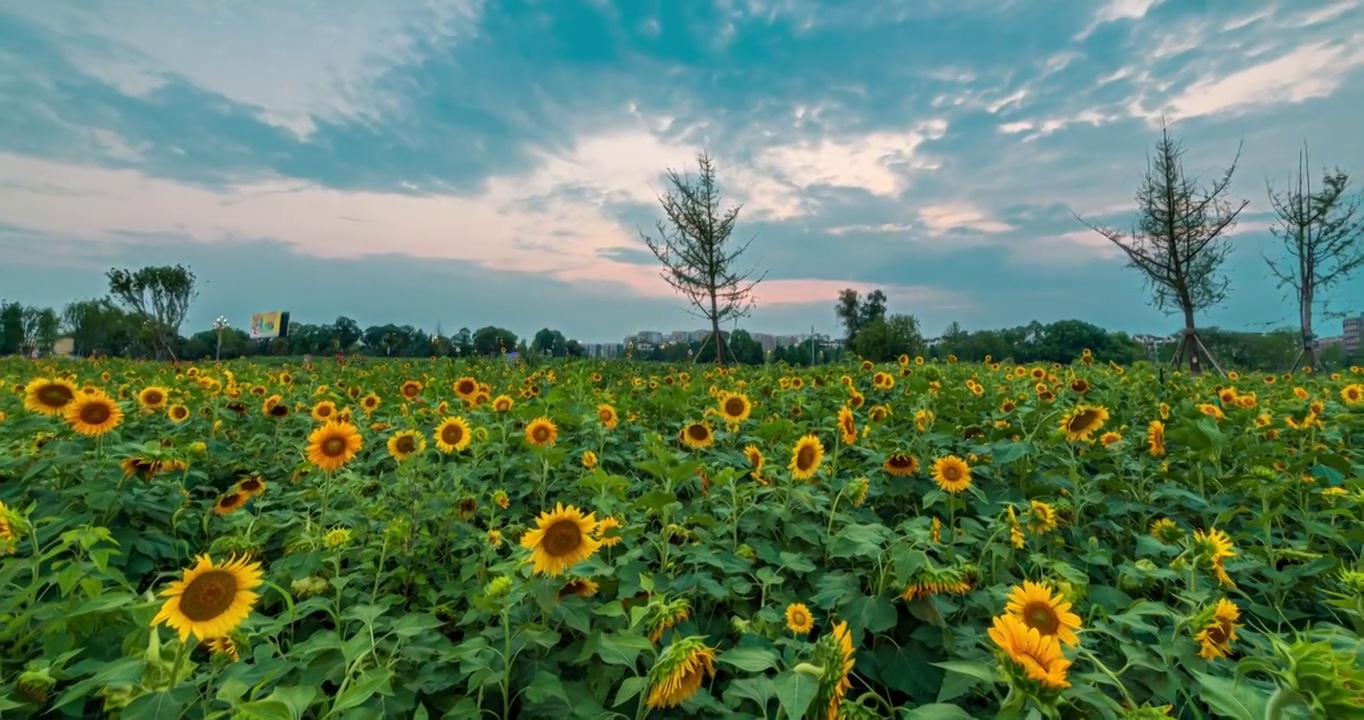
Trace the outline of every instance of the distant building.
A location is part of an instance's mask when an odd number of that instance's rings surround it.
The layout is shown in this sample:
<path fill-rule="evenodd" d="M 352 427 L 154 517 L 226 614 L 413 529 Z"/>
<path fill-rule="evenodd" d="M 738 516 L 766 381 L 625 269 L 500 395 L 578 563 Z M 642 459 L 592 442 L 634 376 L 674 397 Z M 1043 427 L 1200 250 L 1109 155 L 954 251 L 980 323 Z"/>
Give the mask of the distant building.
<path fill-rule="evenodd" d="M 1355 356 L 1359 350 L 1361 343 L 1361 336 L 1364 331 L 1364 312 L 1358 316 L 1345 318 L 1343 322 L 1341 341 L 1342 349 L 1347 356 Z"/>

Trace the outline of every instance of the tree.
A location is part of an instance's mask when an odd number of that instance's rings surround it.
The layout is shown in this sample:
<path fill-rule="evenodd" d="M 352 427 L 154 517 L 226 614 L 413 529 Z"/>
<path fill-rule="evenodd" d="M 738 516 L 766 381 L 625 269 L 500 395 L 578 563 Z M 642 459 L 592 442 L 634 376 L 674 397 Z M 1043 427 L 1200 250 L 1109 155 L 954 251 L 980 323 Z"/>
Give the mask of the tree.
<path fill-rule="evenodd" d="M 24 318 L 23 305 L 17 302 L 5 302 L 0 304 L 0 355 L 16 354 L 22 351 L 25 338 Z"/>
<path fill-rule="evenodd" d="M 497 355 L 505 351 L 510 352 L 516 350 L 518 339 L 516 334 L 506 329 L 493 326 L 486 326 L 472 333 L 470 346 L 475 354 L 487 356 Z"/>
<path fill-rule="evenodd" d="M 881 289 L 872 290 L 863 300 L 856 289 L 848 288 L 841 291 L 835 309 L 836 316 L 845 329 L 845 344 L 851 348 L 859 331 L 872 323 L 885 318 L 887 297 Z"/>
<path fill-rule="evenodd" d="M 1216 306 L 1227 298 L 1228 282 L 1219 270 L 1231 247 L 1225 237 L 1248 202 L 1227 200 L 1226 193 L 1239 159 L 1240 150 L 1224 173 L 1206 186 L 1199 183 L 1199 179 L 1186 174 L 1182 160 L 1184 149 L 1162 124 L 1162 135 L 1136 194 L 1137 220 L 1128 232 L 1093 225 L 1076 215 L 1077 219 L 1121 249 L 1129 259 L 1128 266 L 1141 271 L 1153 293 L 1154 305 L 1168 314 L 1182 313 L 1185 329 L 1171 361 L 1178 367 L 1187 356 L 1192 374 L 1201 372 L 1200 349 L 1220 372 L 1221 368 L 1197 334 L 1195 314 Z"/>
<path fill-rule="evenodd" d="M 877 318 L 864 325 L 853 340 L 851 349 L 863 358 L 878 362 L 890 361 L 902 355 L 917 355 L 921 353 L 924 343 L 917 320 L 913 315 L 895 314 L 884 318 Z"/>
<path fill-rule="evenodd" d="M 363 332 L 356 321 L 346 316 L 338 316 L 331 327 L 333 334 L 333 343 L 337 352 L 346 352 L 361 339 Z"/>
<path fill-rule="evenodd" d="M 175 359 L 172 343 L 178 340 L 180 327 L 187 313 L 190 303 L 197 295 L 194 288 L 196 277 L 191 270 L 181 265 L 169 266 L 148 266 L 136 271 L 114 268 L 107 272 L 111 296 L 141 321 L 159 357 L 163 351 Z"/>
<path fill-rule="evenodd" d="M 560 331 L 544 328 L 536 333 L 532 340 L 531 351 L 537 354 L 549 355 L 555 357 L 562 357 L 568 354 L 568 341 Z"/>
<path fill-rule="evenodd" d="M 753 307 L 752 291 L 765 275 L 752 280 L 752 270 L 739 272 L 734 268 L 752 240 L 735 247 L 729 243 L 741 206 L 722 209 L 714 164 L 706 152 L 697 155 L 699 170 L 696 180 L 669 168 L 668 179 L 672 189 L 658 198 L 667 220 L 657 222 L 657 238 L 640 231 L 642 238 L 664 268 L 661 276 L 696 309 L 692 313 L 710 322 L 712 339 L 717 345 L 717 364 L 723 366 L 725 361 L 724 341 L 719 329 L 722 322 L 747 316 Z"/>
<path fill-rule="evenodd" d="M 1364 221 L 1356 217 L 1364 195 L 1349 192 L 1350 176 L 1339 169 L 1323 173 L 1322 186 L 1314 192 L 1311 185 L 1308 152 L 1306 146 L 1300 153 L 1298 171 L 1286 190 L 1277 193 L 1267 182 L 1267 193 L 1277 219 L 1277 227 L 1270 230 L 1284 247 L 1287 257 L 1276 259 L 1264 257 L 1280 287 L 1291 287 L 1297 303 L 1302 345 L 1289 370 L 1295 370 L 1300 362 L 1308 367 L 1317 366 L 1313 339 L 1313 313 L 1318 292 L 1329 289 L 1358 269 L 1364 262 L 1364 250 L 1358 242 L 1364 233 Z"/>

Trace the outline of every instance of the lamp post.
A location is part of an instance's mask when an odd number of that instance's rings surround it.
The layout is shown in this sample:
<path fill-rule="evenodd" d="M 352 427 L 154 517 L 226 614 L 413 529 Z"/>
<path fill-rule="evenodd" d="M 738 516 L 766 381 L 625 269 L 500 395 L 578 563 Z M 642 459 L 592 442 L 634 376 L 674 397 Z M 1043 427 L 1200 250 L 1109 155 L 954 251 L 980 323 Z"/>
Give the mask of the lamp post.
<path fill-rule="evenodd" d="M 213 322 L 213 328 L 216 334 L 216 338 L 215 361 L 220 361 L 221 357 L 221 349 L 224 331 L 231 327 L 229 322 L 224 316 L 220 316 Z"/>

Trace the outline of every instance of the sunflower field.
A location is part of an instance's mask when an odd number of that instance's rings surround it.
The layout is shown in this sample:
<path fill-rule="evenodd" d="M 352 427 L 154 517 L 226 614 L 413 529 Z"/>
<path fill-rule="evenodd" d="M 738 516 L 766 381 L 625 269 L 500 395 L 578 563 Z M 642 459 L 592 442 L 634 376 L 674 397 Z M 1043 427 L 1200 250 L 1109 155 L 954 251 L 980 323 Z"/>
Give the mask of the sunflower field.
<path fill-rule="evenodd" d="M 184 718 L 726 718 L 964 720 L 975 718 L 1364 718 L 1364 374 L 1198 377 L 1109 364 L 1087 353 L 1070 366 L 938 362 L 721 369 L 633 362 L 377 361 L 274 366 L 246 361 L 193 365 L 0 359 L 0 718 Z"/>

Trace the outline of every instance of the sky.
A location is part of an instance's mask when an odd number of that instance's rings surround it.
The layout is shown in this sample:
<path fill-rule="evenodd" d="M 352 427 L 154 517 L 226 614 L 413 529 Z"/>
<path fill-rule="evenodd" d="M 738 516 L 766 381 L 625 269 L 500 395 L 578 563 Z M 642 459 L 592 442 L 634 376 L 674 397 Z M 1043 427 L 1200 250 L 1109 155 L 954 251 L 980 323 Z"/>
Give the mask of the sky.
<path fill-rule="evenodd" d="M 1121 252 L 1073 217 L 1124 227 L 1163 115 L 1186 146 L 1188 171 L 1210 177 L 1242 151 L 1231 192 L 1250 201 L 1231 239 L 1231 298 L 1199 322 L 1240 330 L 1291 324 L 1296 313 L 1265 267 L 1264 254 L 1275 254 L 1266 184 L 1284 185 L 1306 141 L 1316 176 L 1329 166 L 1364 172 L 1364 0 L 650 0 L 236 0 L 88 0 L 5 4 L 0 10 L 0 297 L 46 307 L 104 294 L 107 268 L 182 263 L 197 273 L 199 291 L 184 331 L 207 328 L 220 314 L 243 328 L 254 311 L 289 310 L 295 322 L 327 322 L 343 314 L 365 325 L 391 322 L 451 330 L 494 324 L 527 335 L 546 325 L 584 342 L 613 342 L 634 331 L 701 328 L 664 281 L 639 232 L 654 230 L 667 169 L 694 170 L 698 150 L 713 155 L 726 198 L 742 205 L 735 240 L 753 241 L 740 263 L 766 273 L 746 328 L 772 333 L 838 332 L 833 307 L 840 288 L 884 289 L 892 312 L 913 313 L 929 337 L 954 321 L 971 330 L 1075 318 L 1127 332 L 1169 332 L 1180 323 L 1152 308 L 1140 274 L 1125 268 Z M 1331 311 L 1364 312 L 1364 274 L 1327 295 Z M 1323 320 L 1322 335 L 1340 332 L 1336 318 Z"/>

